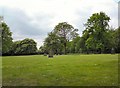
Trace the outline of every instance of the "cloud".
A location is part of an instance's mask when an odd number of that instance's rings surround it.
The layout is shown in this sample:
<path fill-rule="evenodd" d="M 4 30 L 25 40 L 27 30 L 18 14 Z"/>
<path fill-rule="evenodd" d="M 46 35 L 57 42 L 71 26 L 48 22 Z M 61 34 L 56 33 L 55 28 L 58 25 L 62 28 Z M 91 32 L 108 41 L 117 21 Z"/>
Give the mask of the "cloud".
<path fill-rule="evenodd" d="M 118 7 L 118 11 L 119 9 L 118 13 L 119 17 L 118 15 L 118 26 L 120 26 L 120 2 L 119 0 Z"/>
<path fill-rule="evenodd" d="M 27 35 L 32 35 L 30 36 L 38 35 L 42 35 L 47 34 L 44 32 L 48 32 L 47 29 L 49 29 L 49 27 L 45 25 L 48 25 L 49 23 L 49 18 L 48 18 L 49 16 L 43 14 L 43 15 L 36 16 L 36 17 L 35 19 L 31 18 L 23 11 L 19 9 L 16 9 L 4 8 L 4 18 L 7 23 L 11 28 L 11 31 L 15 32 L 19 32 L 20 34 Z M 47 20 L 47 22 L 43 21 L 46 20 Z M 44 30 L 45 28 L 46 30 Z"/>
<path fill-rule="evenodd" d="M 86 23 L 88 18 L 94 13 L 102 11 L 106 13 L 111 18 L 110 25 L 112 25 L 115 29 L 118 25 L 118 8 L 117 1 L 119 0 L 28 0 L 30 1 L 24 0 L 3 0 L 0 4 L 4 11 L 5 20 L 10 27 L 11 31 L 13 32 L 13 36 L 14 40 L 17 40 L 22 39 L 27 37 L 32 38 L 36 40 L 38 44 L 38 47 L 43 44 L 44 39 L 47 35 L 48 32 L 52 31 L 55 26 L 56 25 L 60 22 L 64 22 L 65 21 L 74 26 L 74 27 L 79 29 L 79 34 L 81 34 L 84 29 L 85 29 L 83 24 Z M 1 13 L 2 11 L 2 9 L 0 9 Z"/>
<path fill-rule="evenodd" d="M 76 20 L 76 22 L 77 28 L 78 26 L 80 31 L 81 29 L 80 34 L 82 34 L 81 30 L 82 31 L 85 29 L 83 24 L 85 24 L 86 23 L 88 18 L 91 16 L 92 16 L 93 13 L 99 13 L 101 11 L 106 13 L 111 19 L 109 23 L 111 25 L 113 26 L 111 27 L 117 28 L 118 26 L 118 6 L 117 2 L 116 2 L 113 0 L 98 0 L 100 1 L 96 0 L 82 0 L 80 6 L 76 12 L 77 15 L 78 13 L 78 20 Z"/>
<path fill-rule="evenodd" d="M 12 30 L 13 35 L 12 35 L 14 40 L 21 40 L 25 38 L 32 38 L 36 40 L 37 43 L 38 41 L 38 45 L 39 47 L 42 43 L 44 38 L 46 37 L 47 33 L 51 31 L 52 29 L 49 27 L 50 21 L 49 19 L 51 18 L 50 16 L 46 14 L 42 14 L 38 15 L 33 18 L 29 17 L 23 10 L 19 9 L 13 8 L 1 7 L 0 11 L 1 10 L 2 12 L 2 8 L 4 9 L 4 19 L 6 23 L 7 23 L 10 28 L 11 32 Z M 2 13 L 1 14 L 2 16 Z"/>

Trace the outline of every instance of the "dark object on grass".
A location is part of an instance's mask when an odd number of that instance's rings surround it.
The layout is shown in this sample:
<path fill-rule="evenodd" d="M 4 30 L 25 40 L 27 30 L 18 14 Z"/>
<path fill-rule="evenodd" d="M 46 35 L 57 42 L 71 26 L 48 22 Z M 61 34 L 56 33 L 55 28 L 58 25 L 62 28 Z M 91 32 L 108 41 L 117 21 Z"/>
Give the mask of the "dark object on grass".
<path fill-rule="evenodd" d="M 48 58 L 53 58 L 53 55 L 49 56 L 51 55 L 48 55 Z"/>

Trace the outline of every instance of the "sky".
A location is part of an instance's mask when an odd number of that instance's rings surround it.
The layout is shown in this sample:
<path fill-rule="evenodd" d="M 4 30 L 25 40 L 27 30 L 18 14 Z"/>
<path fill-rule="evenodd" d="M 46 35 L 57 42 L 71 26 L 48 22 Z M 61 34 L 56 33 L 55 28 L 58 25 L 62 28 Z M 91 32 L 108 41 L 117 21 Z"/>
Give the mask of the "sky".
<path fill-rule="evenodd" d="M 14 41 L 21 40 L 26 38 L 30 38 L 34 39 L 37 43 L 37 45 L 38 49 L 41 45 L 43 45 L 44 40 L 47 36 L 47 34 L 53 30 L 55 26 L 56 25 L 61 22 L 67 22 L 72 25 L 74 26 L 72 27 L 79 29 L 79 32 L 80 36 L 82 35 L 82 31 L 85 30 L 84 24 L 86 23 L 88 18 L 94 13 L 98 13 L 101 11 L 106 13 L 111 19 L 109 23 L 113 28 L 117 28 L 118 26 L 118 3 L 116 3 L 120 0 L 1 0 L 0 3 L 0 15 L 4 16 L 4 20 L 10 28 L 11 33 L 12 31 L 12 36 Z"/>

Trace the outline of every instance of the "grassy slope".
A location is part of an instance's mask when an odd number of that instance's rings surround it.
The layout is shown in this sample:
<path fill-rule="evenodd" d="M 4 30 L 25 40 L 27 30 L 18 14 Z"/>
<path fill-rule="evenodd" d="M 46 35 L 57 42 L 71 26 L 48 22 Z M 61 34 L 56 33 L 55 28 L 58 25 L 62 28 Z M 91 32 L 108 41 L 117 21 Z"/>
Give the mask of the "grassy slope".
<path fill-rule="evenodd" d="M 41 56 L 39 55 L 37 56 L 15 56 L 3 57 L 3 84 L 4 86 L 8 85 L 24 86 L 45 86 L 43 85 L 50 86 L 57 86 L 61 85 L 66 86 L 108 86 L 117 85 L 118 79 L 118 59 L 117 55 L 73 55 L 59 56 L 55 56 L 54 59 L 49 59 L 45 56 Z"/>

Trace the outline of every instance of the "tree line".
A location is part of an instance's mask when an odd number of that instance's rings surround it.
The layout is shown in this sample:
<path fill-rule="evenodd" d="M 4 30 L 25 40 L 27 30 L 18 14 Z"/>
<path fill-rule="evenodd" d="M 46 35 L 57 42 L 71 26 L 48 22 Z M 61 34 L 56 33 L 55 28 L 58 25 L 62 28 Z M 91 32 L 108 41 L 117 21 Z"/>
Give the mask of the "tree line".
<path fill-rule="evenodd" d="M 113 28 L 109 26 L 110 17 L 105 14 L 104 12 L 99 12 L 101 13 L 96 13 L 92 14 L 85 24 L 84 23 L 85 29 L 82 33 L 82 36 L 81 36 L 77 33 L 78 31 L 78 29 L 76 29 L 71 25 L 66 22 L 62 22 L 55 26 L 52 32 L 49 33 L 47 38 L 45 39 L 44 44 L 44 45 L 39 48 L 40 52 L 49 53 L 52 51 L 55 54 L 59 54 L 76 53 L 87 53 L 85 54 L 94 53 L 92 54 L 100 53 L 98 54 L 105 53 L 120 53 L 120 27 L 116 29 Z"/>
<path fill-rule="evenodd" d="M 2 48 L 0 48 L 0 53 L 3 55 L 27 55 L 36 54 L 37 52 L 37 43 L 32 39 L 27 38 L 25 39 L 13 42 L 12 33 L 11 31 L 10 33 L 10 30 L 8 26 L 5 22 L 1 22 L 0 29 L 1 32 L 0 36 L 1 34 L 0 39 L 1 40 L 0 43 L 2 43 Z"/>
<path fill-rule="evenodd" d="M 50 33 L 47 34 L 49 35 L 45 38 L 43 46 L 41 46 L 38 50 L 37 47 L 37 43 L 32 39 L 27 38 L 25 39 L 13 42 L 12 33 L 11 33 L 9 28 L 5 22 L 1 22 L 0 26 L 1 36 L 2 50 L 0 47 L 0 53 L 1 51 L 2 55 L 22 55 L 41 54 L 48 54 L 51 56 L 54 54 L 59 54 L 78 53 L 82 53 L 89 54 L 94 53 L 92 54 L 100 53 L 98 54 L 105 53 L 120 53 L 120 27 L 119 27 L 116 29 L 113 28 L 109 26 L 110 17 L 105 14 L 104 12 L 99 12 L 101 13 L 96 13 L 92 14 L 85 24 L 84 23 L 85 30 L 83 31 L 81 37 L 78 33 L 78 29 L 75 28 L 70 24 L 66 22 L 64 22 L 58 23 Z"/>

